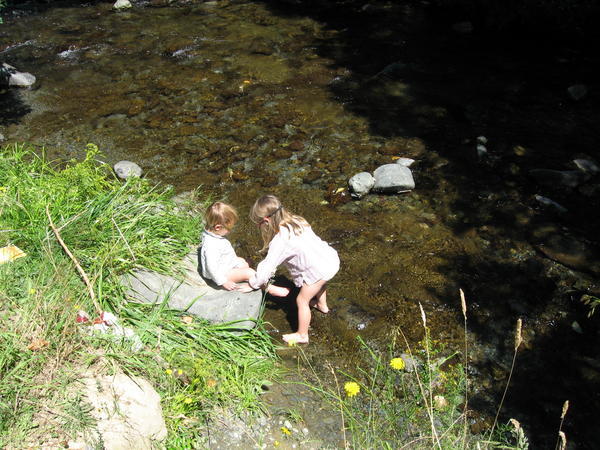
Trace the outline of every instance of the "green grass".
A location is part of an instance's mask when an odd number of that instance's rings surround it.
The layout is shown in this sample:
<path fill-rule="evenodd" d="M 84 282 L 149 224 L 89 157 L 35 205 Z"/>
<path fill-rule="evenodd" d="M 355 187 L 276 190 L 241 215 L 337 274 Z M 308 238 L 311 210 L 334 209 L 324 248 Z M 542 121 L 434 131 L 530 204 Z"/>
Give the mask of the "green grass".
<path fill-rule="evenodd" d="M 134 178 L 123 183 L 115 179 L 110 168 L 96 160 L 97 148 L 91 144 L 82 153 L 81 161 L 50 163 L 29 145 L 13 145 L 0 149 L 0 247 L 15 244 L 28 255 L 0 266 L 0 448 L 16 448 L 31 443 L 73 438 L 80 432 L 94 426 L 85 402 L 77 393 L 74 382 L 89 373 L 109 374 L 121 371 L 148 379 L 162 397 L 162 407 L 169 431 L 167 447 L 193 447 L 202 442 L 202 427 L 191 427 L 192 423 L 210 423 L 213 409 L 223 407 L 238 411 L 259 411 L 261 387 L 273 377 L 275 360 L 274 346 L 260 324 L 250 333 L 234 333 L 235 325 L 211 325 L 196 318 L 190 325 L 182 322 L 182 314 L 159 305 L 143 305 L 126 301 L 118 280 L 121 275 L 137 268 L 145 268 L 163 273 L 176 273 L 177 263 L 198 242 L 202 222 L 199 214 L 190 214 L 173 202 L 171 190 L 151 185 L 147 180 Z M 74 264 L 59 244 L 49 225 L 46 208 L 65 243 L 87 275 L 101 309 L 115 312 L 124 325 L 133 328 L 143 344 L 142 350 L 133 353 L 130 341 L 91 333 L 75 321 L 77 311 L 83 309 L 92 316 L 96 314 L 88 290 Z M 199 210 L 206 202 L 196 194 L 187 207 Z"/>
<path fill-rule="evenodd" d="M 464 363 L 467 358 L 445 348 L 443 343 L 432 340 L 426 322 L 425 314 L 422 309 L 424 336 L 418 348 L 413 349 L 400 329 L 393 330 L 387 352 L 377 352 L 358 337 L 361 355 L 358 359 L 363 363 L 351 371 L 335 369 L 330 363 L 327 368 L 333 380 L 324 380 L 311 365 L 307 357 L 301 358 L 311 369 L 311 381 L 306 384 L 321 394 L 330 405 L 338 410 L 343 426 L 345 448 L 392 449 L 502 449 L 524 450 L 529 447 L 522 426 L 512 418 L 508 424 L 494 428 L 496 422 L 484 435 L 473 434 L 469 428 L 467 371 Z M 515 353 L 520 343 L 520 325 Z M 463 302 L 463 308 L 466 323 L 466 306 Z"/>

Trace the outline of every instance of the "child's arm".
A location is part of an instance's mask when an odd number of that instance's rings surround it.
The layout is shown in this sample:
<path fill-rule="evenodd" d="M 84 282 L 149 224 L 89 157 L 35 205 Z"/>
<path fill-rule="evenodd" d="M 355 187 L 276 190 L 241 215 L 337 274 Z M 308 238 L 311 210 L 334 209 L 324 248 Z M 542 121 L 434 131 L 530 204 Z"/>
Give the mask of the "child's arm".
<path fill-rule="evenodd" d="M 264 260 L 259 263 L 256 270 L 256 274 L 248 280 L 248 284 L 254 289 L 258 289 L 262 286 L 266 285 L 269 280 L 273 275 L 278 266 L 289 256 L 287 246 L 279 233 L 273 239 L 269 247 L 268 253 Z"/>

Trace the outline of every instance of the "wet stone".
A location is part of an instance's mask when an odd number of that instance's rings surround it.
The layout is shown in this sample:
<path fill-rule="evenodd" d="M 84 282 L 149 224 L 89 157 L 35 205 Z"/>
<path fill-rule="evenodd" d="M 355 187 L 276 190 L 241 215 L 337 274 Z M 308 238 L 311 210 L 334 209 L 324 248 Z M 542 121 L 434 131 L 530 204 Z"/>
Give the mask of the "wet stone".
<path fill-rule="evenodd" d="M 321 178 L 322 172 L 319 170 L 313 170 L 309 172 L 303 177 L 303 182 L 309 184 Z"/>
<path fill-rule="evenodd" d="M 302 141 L 298 140 L 294 140 L 288 145 L 288 149 L 295 152 L 296 151 L 300 151 L 304 149 L 304 145 Z"/>
<path fill-rule="evenodd" d="M 274 150 L 272 154 L 277 159 L 288 159 L 292 156 L 292 152 L 286 149 L 282 148 L 277 148 L 279 149 Z"/>

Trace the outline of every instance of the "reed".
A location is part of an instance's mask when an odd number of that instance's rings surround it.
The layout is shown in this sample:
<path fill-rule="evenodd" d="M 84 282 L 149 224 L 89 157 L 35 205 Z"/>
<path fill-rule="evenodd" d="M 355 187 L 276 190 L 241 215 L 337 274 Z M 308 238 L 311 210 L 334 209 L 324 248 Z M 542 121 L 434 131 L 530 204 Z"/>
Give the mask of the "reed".
<path fill-rule="evenodd" d="M 511 378 L 514 370 L 518 349 L 522 342 L 522 318 L 517 320 L 514 338 L 514 348 L 511 366 L 505 388 L 495 416 L 494 421 L 489 433 L 489 438 L 493 435 L 495 427 L 496 427 L 499 415 L 501 410 L 509 387 Z"/>

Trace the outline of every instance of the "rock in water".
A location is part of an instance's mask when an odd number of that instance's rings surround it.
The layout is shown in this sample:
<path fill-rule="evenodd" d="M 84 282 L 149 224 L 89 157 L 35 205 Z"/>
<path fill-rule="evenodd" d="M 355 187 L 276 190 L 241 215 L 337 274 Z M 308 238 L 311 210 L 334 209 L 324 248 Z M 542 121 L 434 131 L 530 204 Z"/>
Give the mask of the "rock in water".
<path fill-rule="evenodd" d="M 370 173 L 366 172 L 361 172 L 350 178 L 349 182 L 349 186 L 352 193 L 352 196 L 359 199 L 368 194 L 373 187 L 375 183 L 375 179 Z"/>
<path fill-rule="evenodd" d="M 570 86 L 567 90 L 567 91 L 573 100 L 577 101 L 583 98 L 587 95 L 587 88 L 585 85 L 581 84 L 577 84 Z"/>
<path fill-rule="evenodd" d="M 135 163 L 127 160 L 123 160 L 116 163 L 113 168 L 117 176 L 121 179 L 126 179 L 132 176 L 140 177 L 142 174 L 142 169 Z"/>
<path fill-rule="evenodd" d="M 537 248 L 547 257 L 570 268 L 584 272 L 592 273 L 596 275 L 600 275 L 600 261 L 598 257 L 597 249 L 592 248 L 584 243 L 571 237 L 556 234 L 545 238 L 543 242 L 537 245 Z"/>
<path fill-rule="evenodd" d="M 564 213 L 568 212 L 568 210 L 560 204 L 549 198 L 536 194 L 534 197 L 538 202 L 545 206 L 550 207 L 554 209 L 558 212 L 560 213 Z"/>
<path fill-rule="evenodd" d="M 574 164 L 578 167 L 577 168 L 586 173 L 593 175 L 600 173 L 600 168 L 594 161 L 583 159 L 575 159 L 577 160 L 573 160 Z"/>
<path fill-rule="evenodd" d="M 6 63 L 2 63 L 0 67 L 0 85 L 7 85 L 13 87 L 29 87 L 33 85 L 36 81 L 36 77 L 30 73 L 24 72 L 20 72 L 14 67 Z"/>
<path fill-rule="evenodd" d="M 117 10 L 121 10 L 128 9 L 132 7 L 132 5 L 129 0 L 118 0 L 114 3 L 113 8 Z"/>
<path fill-rule="evenodd" d="M 375 183 L 373 187 L 374 191 L 382 193 L 397 193 L 410 191 L 415 188 L 415 184 L 412 173 L 408 167 L 398 164 L 387 164 L 377 168 L 374 172 Z"/>
<path fill-rule="evenodd" d="M 537 182 L 543 185 L 554 187 L 560 185 L 572 188 L 576 187 L 589 179 L 589 175 L 578 170 L 564 171 L 545 169 L 532 169 L 529 173 Z"/>
<path fill-rule="evenodd" d="M 415 160 L 410 158 L 402 157 L 400 158 L 399 158 L 394 162 L 397 164 L 404 165 L 402 166 L 408 167 L 412 166 L 413 163 L 414 165 Z"/>

